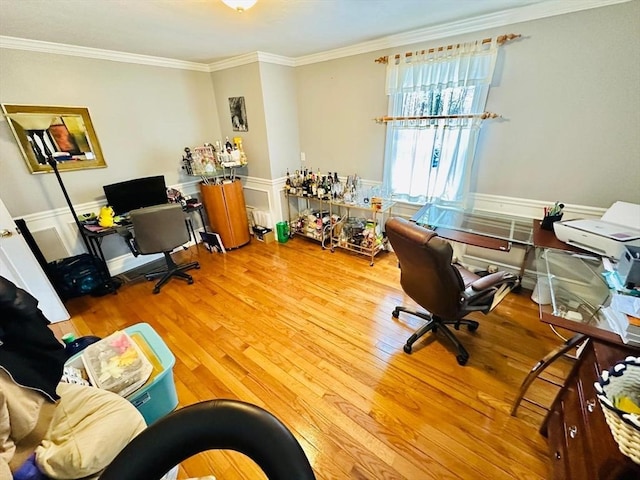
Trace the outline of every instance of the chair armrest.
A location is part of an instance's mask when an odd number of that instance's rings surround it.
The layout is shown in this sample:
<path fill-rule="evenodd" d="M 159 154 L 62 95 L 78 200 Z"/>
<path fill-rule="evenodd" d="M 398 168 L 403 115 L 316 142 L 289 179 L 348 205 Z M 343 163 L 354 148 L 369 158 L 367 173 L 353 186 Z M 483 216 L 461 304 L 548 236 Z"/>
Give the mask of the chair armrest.
<path fill-rule="evenodd" d="M 512 274 L 508 272 L 503 271 L 499 271 L 480 278 L 469 285 L 472 289 L 474 291 L 478 292 L 486 290 L 490 288 L 495 287 L 508 282 L 515 281 L 516 277 Z"/>

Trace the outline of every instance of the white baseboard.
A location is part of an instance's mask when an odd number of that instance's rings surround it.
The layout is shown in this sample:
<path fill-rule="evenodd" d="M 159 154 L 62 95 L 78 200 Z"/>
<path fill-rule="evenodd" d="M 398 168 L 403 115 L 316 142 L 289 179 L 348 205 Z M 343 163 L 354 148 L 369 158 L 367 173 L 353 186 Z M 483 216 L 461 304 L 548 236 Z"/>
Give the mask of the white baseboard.
<path fill-rule="evenodd" d="M 48 232 L 47 238 L 55 238 L 62 242 L 62 251 L 59 245 L 39 245 L 46 259 L 50 259 L 47 253 L 64 251 L 70 256 L 84 252 L 84 246 L 70 212 L 65 207 L 22 216 L 32 234 L 37 238 L 39 232 Z M 554 202 L 476 193 L 473 195 L 474 207 L 481 210 L 520 216 L 526 218 L 541 218 L 544 207 Z M 265 211 L 273 224 L 265 227 L 274 228 L 276 222 L 286 219 L 287 214 L 283 194 L 285 177 L 272 180 L 241 175 L 244 190 L 259 192 L 265 200 L 263 205 L 250 205 L 253 207 Z M 110 272 L 115 275 L 132 269 L 159 258 L 159 256 L 143 256 L 135 257 L 128 253 L 106 259 Z M 494 258 L 490 260 L 478 256 L 477 252 L 467 255 L 465 246 L 456 252 L 462 263 L 479 268 L 486 268 L 488 262 L 511 271 L 519 271 L 519 263 L 511 259 L 502 264 Z M 565 204 L 565 219 L 578 218 L 600 218 L 606 209 L 581 205 Z M 200 179 L 169 186 L 177 189 L 187 196 L 200 196 Z M 74 205 L 77 213 L 96 212 L 106 203 L 102 197 L 95 201 Z M 395 215 L 410 216 L 419 209 L 419 205 L 398 202 L 392 211 Z M 365 186 L 379 185 L 379 182 L 363 180 Z M 55 229 L 58 235 L 50 235 L 50 229 Z M 524 287 L 528 287 L 529 279 L 525 279 Z"/>

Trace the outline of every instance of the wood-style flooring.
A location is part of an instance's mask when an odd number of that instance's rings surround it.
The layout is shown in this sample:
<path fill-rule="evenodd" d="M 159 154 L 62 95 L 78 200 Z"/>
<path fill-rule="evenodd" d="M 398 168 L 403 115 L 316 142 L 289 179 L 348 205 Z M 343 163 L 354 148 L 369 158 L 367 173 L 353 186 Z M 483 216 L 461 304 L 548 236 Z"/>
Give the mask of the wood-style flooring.
<path fill-rule="evenodd" d="M 399 283 L 400 272 L 393 252 L 379 254 L 372 268 L 367 258 L 344 250 L 322 250 L 318 243 L 297 238 L 284 244 L 253 242 L 226 254 L 209 254 L 202 245 L 174 255 L 178 261 L 200 261 L 202 268 L 191 272 L 196 282 L 191 285 L 174 278 L 156 295 L 152 295 L 153 284 L 143 280 L 123 285 L 116 295 L 79 297 L 66 303 L 73 321 L 55 325 L 59 332 L 74 330 L 79 335 L 92 334 L 103 336 L 138 322 L 149 322 L 176 356 L 174 375 L 180 406 L 216 398 L 234 398 L 253 403 L 270 411 L 290 428 L 306 453 L 318 479 L 542 479 L 548 477 L 547 443 L 537 431 L 545 411 L 524 402 L 515 418 L 510 415 L 511 404 L 526 373 L 545 354 L 563 341 L 538 319 L 538 307 L 530 299 L 530 292 L 511 293 L 490 315 L 472 314 L 481 324 L 474 334 L 463 328 L 456 333 L 471 355 L 468 365 L 460 368 L 446 339 L 431 334 L 415 345 L 412 356 L 402 352 L 404 342 L 423 321 L 403 314 L 396 320 L 390 315 L 395 305 L 415 305 L 403 292 Z M 237 452 L 208 452 L 181 463 L 180 478 L 214 475 L 220 480 L 265 478 L 255 464 Z M 535 381 L 530 396 L 548 406 L 557 390 Z M 546 375 L 563 379 L 571 364 L 567 359 L 554 364 Z"/>

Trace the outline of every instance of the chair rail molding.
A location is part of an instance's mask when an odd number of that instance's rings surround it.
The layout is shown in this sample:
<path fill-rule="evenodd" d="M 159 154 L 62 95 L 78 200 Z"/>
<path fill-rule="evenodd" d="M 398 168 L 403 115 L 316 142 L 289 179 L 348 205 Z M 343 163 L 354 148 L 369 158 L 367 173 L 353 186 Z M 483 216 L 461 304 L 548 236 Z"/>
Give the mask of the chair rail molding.
<path fill-rule="evenodd" d="M 68 208 L 56 208 L 18 217 L 24 219 L 34 238 L 54 238 L 60 241 L 65 252 L 70 256 L 84 252 L 83 243 Z M 286 206 L 284 194 L 285 176 L 274 179 L 246 176 L 240 176 L 244 189 L 262 195 L 265 200 L 255 204 L 247 203 L 247 207 L 259 210 L 266 210 L 274 224 L 266 227 L 274 228 L 275 223 L 286 218 Z M 544 207 L 554 202 L 495 195 L 474 193 L 472 197 L 475 209 L 521 216 L 525 218 L 541 218 Z M 504 261 L 489 257 L 484 257 L 475 249 L 467 254 L 467 247 L 457 245 L 456 253 L 462 261 L 477 267 L 485 268 L 488 263 L 497 264 L 503 268 L 517 271 L 519 267 L 519 255 L 506 255 Z M 109 270 L 115 275 L 132 269 L 154 260 L 151 256 L 135 258 L 127 252 L 107 259 Z M 606 209 L 581 205 L 565 204 L 565 218 L 600 218 Z M 200 179 L 191 179 L 169 186 L 177 189 L 187 196 L 200 196 L 199 186 Z M 78 213 L 97 212 L 105 203 L 104 197 L 100 197 L 94 201 L 73 205 Z M 421 205 L 398 202 L 392 213 L 405 217 L 410 216 L 418 210 Z M 47 252 L 60 251 L 60 245 L 38 244 L 47 259 L 52 257 Z M 367 187 L 381 184 L 377 181 L 363 179 L 362 184 Z M 43 235 L 53 229 L 56 235 Z M 199 229 L 199 218 L 194 218 Z"/>

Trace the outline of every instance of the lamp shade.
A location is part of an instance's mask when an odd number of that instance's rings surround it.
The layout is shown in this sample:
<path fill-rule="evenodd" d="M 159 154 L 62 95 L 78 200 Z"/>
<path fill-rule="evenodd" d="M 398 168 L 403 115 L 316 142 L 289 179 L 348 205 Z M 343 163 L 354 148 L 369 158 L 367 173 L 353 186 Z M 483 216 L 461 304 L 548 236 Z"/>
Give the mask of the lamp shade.
<path fill-rule="evenodd" d="M 57 118 L 55 115 L 45 114 L 16 113 L 6 115 L 18 124 L 25 130 L 47 130 L 51 125 L 53 121 Z"/>
<path fill-rule="evenodd" d="M 247 10 L 256 4 L 258 0 L 220 0 L 225 4 L 230 7 L 240 12 Z"/>

